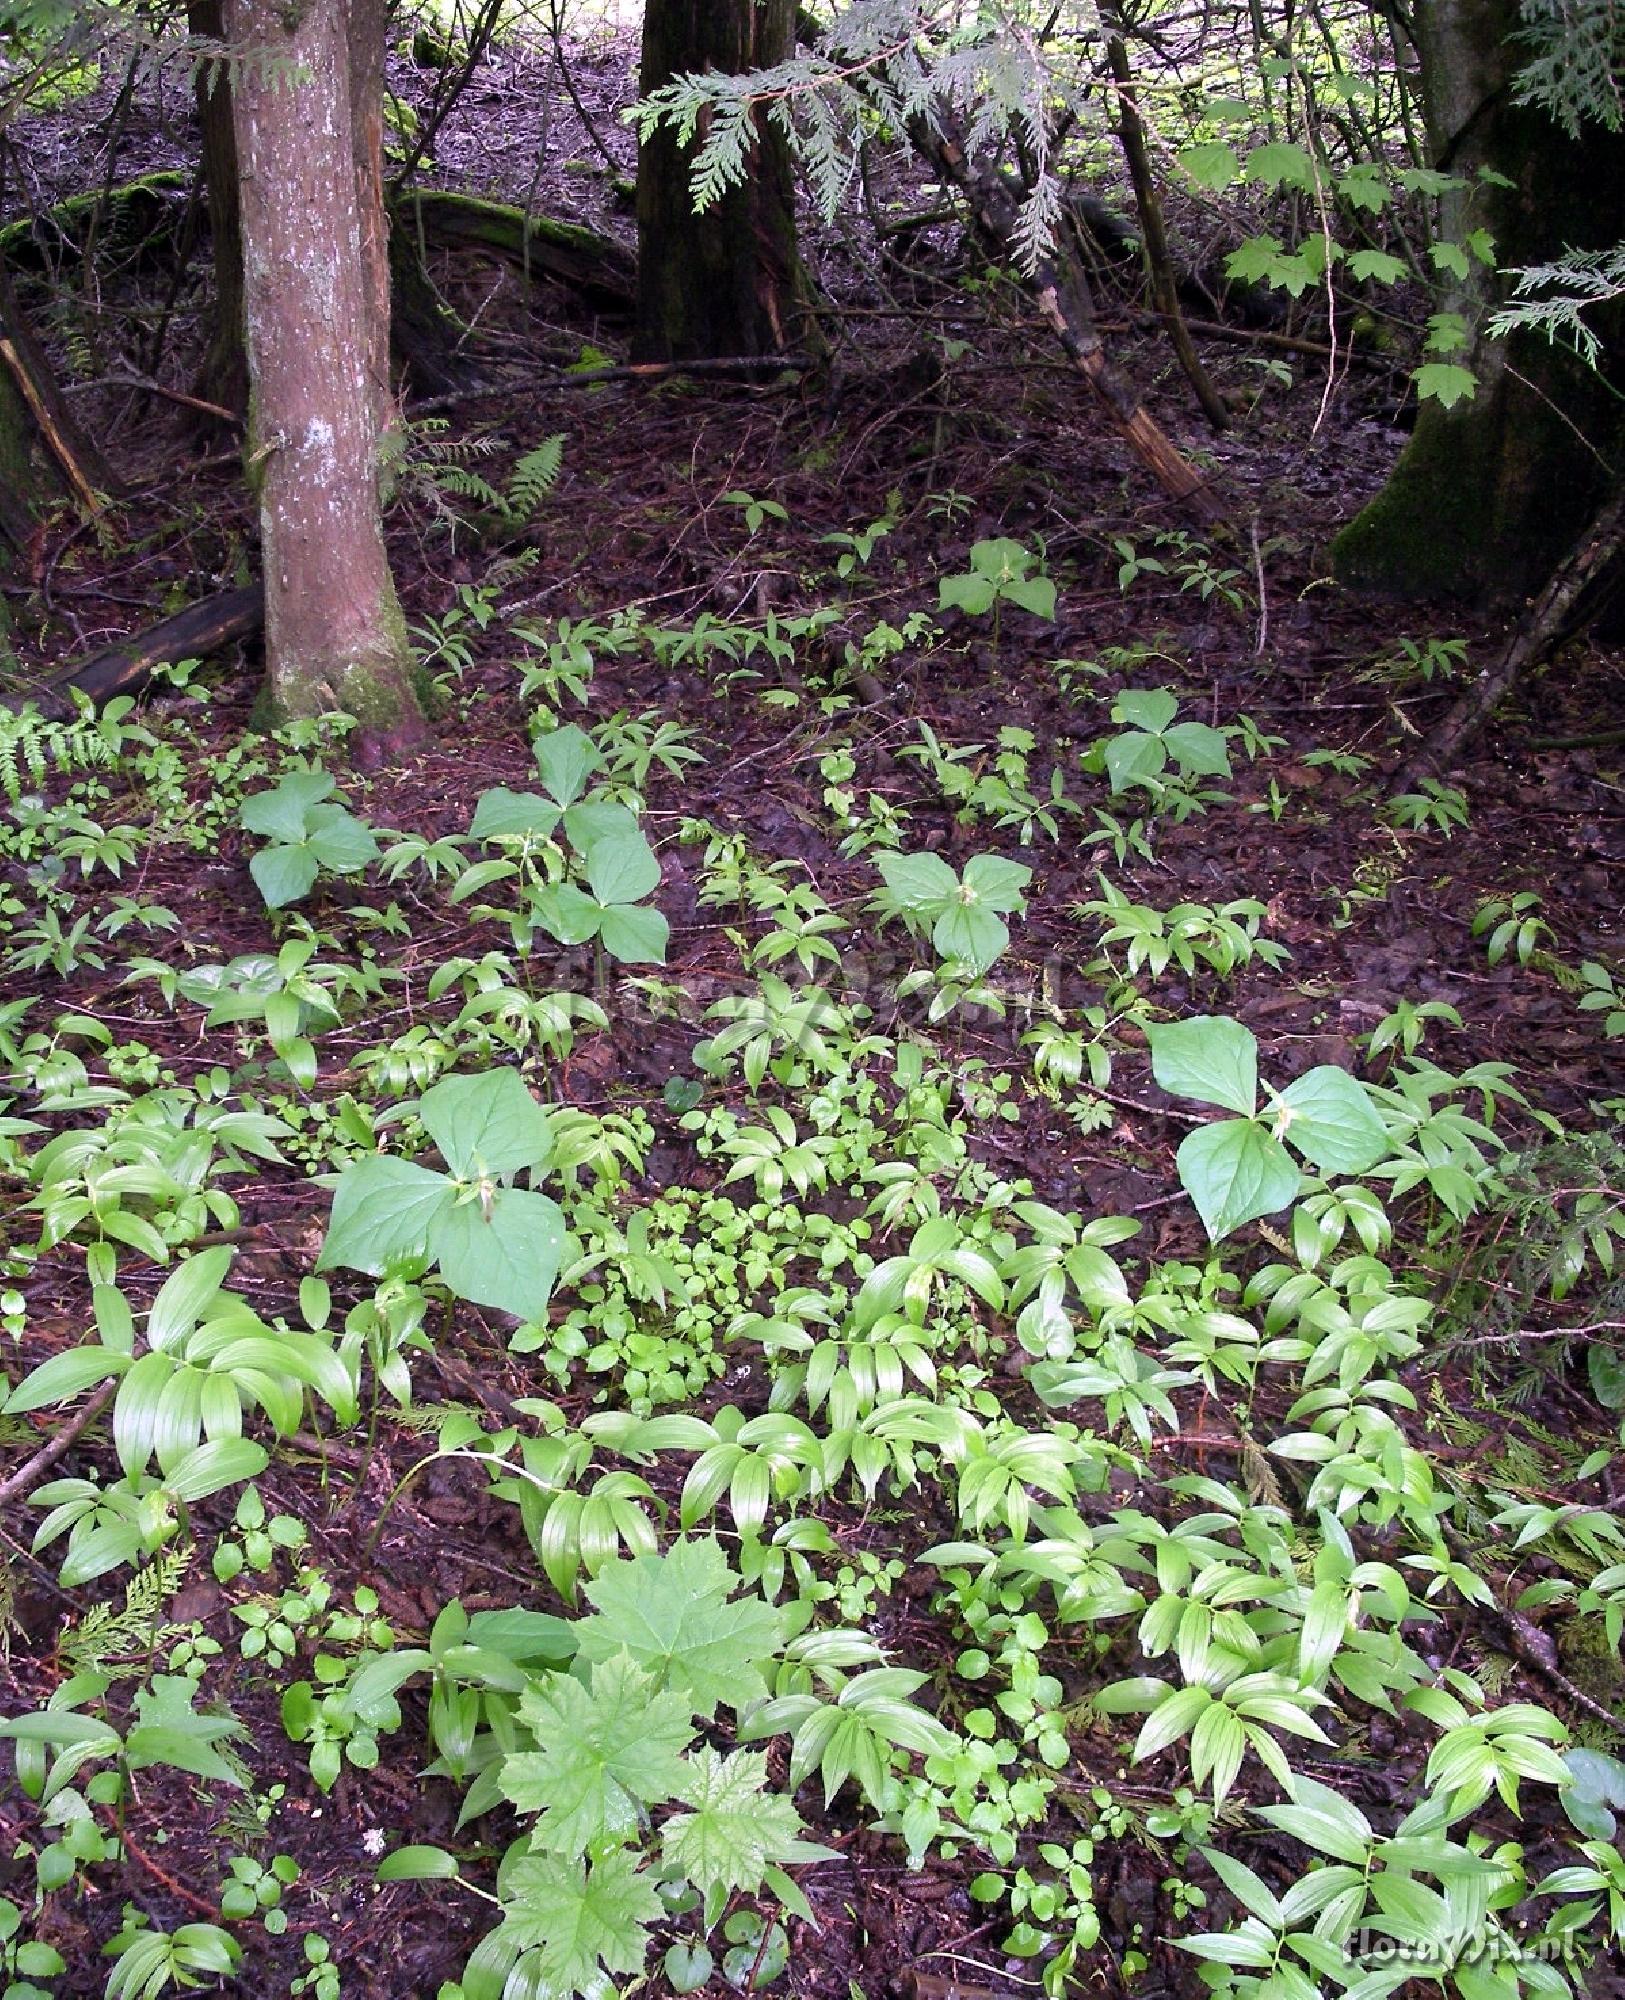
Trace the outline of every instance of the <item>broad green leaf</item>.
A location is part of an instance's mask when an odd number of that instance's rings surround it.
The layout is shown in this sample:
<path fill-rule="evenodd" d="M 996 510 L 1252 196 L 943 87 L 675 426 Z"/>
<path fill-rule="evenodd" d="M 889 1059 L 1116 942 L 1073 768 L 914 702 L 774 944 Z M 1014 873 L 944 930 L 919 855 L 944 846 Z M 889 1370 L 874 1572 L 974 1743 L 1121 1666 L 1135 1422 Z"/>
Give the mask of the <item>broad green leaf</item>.
<path fill-rule="evenodd" d="M 651 893 L 660 883 L 660 864 L 642 831 L 635 831 L 630 837 L 600 838 L 590 843 L 584 857 L 588 883 L 592 893 L 601 904 L 634 903 Z"/>
<path fill-rule="evenodd" d="M 443 1079 L 423 1094 L 418 1107 L 421 1119 L 455 1179 L 466 1181 L 483 1175 L 506 1179 L 524 1169 L 543 1166 L 552 1155 L 551 1123 L 515 1069 L 498 1066 L 478 1076 L 457 1075 Z"/>
<path fill-rule="evenodd" d="M 602 912 L 599 935 L 605 951 L 620 964 L 662 964 L 666 963 L 671 927 L 661 911 L 646 905 L 612 905 Z"/>
<path fill-rule="evenodd" d="M 330 1221 L 317 1269 L 342 1265 L 380 1276 L 391 1262 L 424 1256 L 432 1218 L 454 1200 L 454 1190 L 445 1176 L 391 1155 L 373 1154 L 348 1164 L 334 1191 Z"/>
<path fill-rule="evenodd" d="M 539 1947 L 541 1975 L 547 2000 L 573 1994 L 598 1994 L 604 1970 L 629 1974 L 642 1969 L 647 1949 L 646 1928 L 666 1913 L 651 1875 L 639 1870 L 640 1854 L 621 1848 L 584 1863 L 551 1856 L 522 1855 L 504 1867 L 504 1928 L 518 1943 Z"/>
<path fill-rule="evenodd" d="M 952 868 L 935 853 L 879 854 L 874 856 L 875 864 L 899 908 L 920 915 L 933 915 L 951 899 L 958 896 L 960 883 Z"/>
<path fill-rule="evenodd" d="M 1210 1103 L 1249 1119 L 1257 1108 L 1257 1043 L 1251 1031 L 1230 1016 L 1200 1016 L 1168 1024 L 1152 1024 L 1148 1030 L 1154 1079 L 1168 1093 Z"/>
<path fill-rule="evenodd" d="M 243 802 L 240 817 L 244 830 L 281 842 L 298 843 L 305 838 L 311 810 L 329 797 L 334 789 L 334 778 L 324 770 L 287 772 L 272 789 L 248 796 Z"/>
<path fill-rule="evenodd" d="M 1005 913 L 1020 911 L 1023 907 L 1023 895 L 1031 880 L 1032 868 L 996 855 L 974 855 L 967 861 L 963 873 L 963 893 L 995 911 Z"/>
<path fill-rule="evenodd" d="M 1396 284 L 1405 276 L 1407 268 L 1401 259 L 1381 250 L 1373 249 L 1360 249 L 1351 253 L 1348 264 L 1350 275 L 1359 282 L 1373 281 L 1385 284 Z"/>
<path fill-rule="evenodd" d="M 939 610 L 956 608 L 972 615 L 982 615 L 990 610 L 998 595 L 998 586 L 989 578 L 973 571 L 939 579 Z"/>
<path fill-rule="evenodd" d="M 1006 600 L 1043 619 L 1053 621 L 1056 614 L 1057 592 L 1053 580 L 1045 576 L 1010 581 L 1003 586 L 1001 594 Z"/>
<path fill-rule="evenodd" d="M 683 1753 L 694 1736 L 686 1698 L 662 1691 L 624 1650 L 594 1666 L 590 1689 L 568 1673 L 552 1674 L 520 1698 L 520 1713 L 540 1749 L 506 1757 L 498 1774 L 502 1794 L 521 1811 L 540 1815 L 531 1844 L 569 1857 L 635 1838 L 648 1807 L 681 1794 L 687 1766 Z"/>
<path fill-rule="evenodd" d="M 311 817 L 312 826 L 307 845 L 322 867 L 339 874 L 356 874 L 379 857 L 378 842 L 371 828 L 349 811 L 338 805 L 317 806 Z"/>
<path fill-rule="evenodd" d="M 1163 732 L 1162 743 L 1184 771 L 1195 775 L 1229 777 L 1231 770 L 1228 744 L 1220 731 L 1204 723 L 1187 721 L 1175 723 Z"/>
<path fill-rule="evenodd" d="M 1224 142 L 1207 142 L 1188 146 L 1180 150 L 1177 156 L 1178 164 L 1197 185 L 1213 192 L 1224 192 L 1240 175 L 1240 163 L 1234 148 Z"/>
<path fill-rule="evenodd" d="M 313 886 L 320 872 L 319 859 L 308 846 L 276 844 L 262 849 L 249 859 L 250 874 L 269 909 L 280 909 L 303 898 Z"/>
<path fill-rule="evenodd" d="M 1126 689 L 1117 696 L 1111 711 L 1112 719 L 1121 725 L 1159 735 L 1174 722 L 1178 709 L 1177 698 L 1166 688 Z"/>
<path fill-rule="evenodd" d="M 1561 1794 L 1561 1803 L 1574 1826 L 1589 1839 L 1612 1841 L 1615 1831 L 1615 1809 L 1625 1812 L 1625 1763 L 1611 1754 L 1583 1747 L 1569 1748 L 1562 1757 L 1572 1780 Z"/>
<path fill-rule="evenodd" d="M 1283 1209 L 1296 1197 L 1302 1177 L 1288 1154 L 1260 1125 L 1248 1119 L 1230 1119 L 1203 1126 L 1189 1134 L 1178 1150 L 1177 1161 L 1181 1182 L 1198 1209 L 1211 1240 L 1218 1241 L 1247 1222 Z"/>
<path fill-rule="evenodd" d="M 564 813 L 564 828 L 573 847 L 583 857 L 596 842 L 628 839 L 640 833 L 637 817 L 627 806 L 603 799 L 590 799 L 572 806 Z"/>
<path fill-rule="evenodd" d="M 933 945 L 944 960 L 962 961 L 978 974 L 985 973 L 1009 944 L 1009 933 L 1003 921 L 988 908 L 980 904 L 957 901 L 938 917 L 933 929 Z"/>
<path fill-rule="evenodd" d="M 662 1829 L 662 1855 L 709 1898 L 720 1892 L 755 1893 L 761 1888 L 767 1869 L 774 1864 L 835 1856 L 800 1839 L 800 1820 L 791 1798 L 767 1791 L 767 1756 L 742 1750 L 726 1757 L 704 1746 L 689 1761 L 688 1776 L 679 1794 L 693 1810 L 671 1816 Z"/>
<path fill-rule="evenodd" d="M 1475 399 L 1478 381 L 1471 370 L 1456 364 L 1441 362 L 1425 362 L 1414 371 L 1412 377 L 1420 400 L 1436 400 L 1447 411 L 1460 401 Z"/>
<path fill-rule="evenodd" d="M 1246 170 L 1249 181 L 1274 188 L 1294 188 L 1306 191 L 1314 190 L 1316 176 L 1314 162 L 1304 148 L 1288 142 L 1275 142 L 1257 146 L 1247 155 Z"/>
<path fill-rule="evenodd" d="M 1151 784 L 1167 767 L 1168 754 L 1160 734 L 1135 729 L 1126 731 L 1110 739 L 1105 745 L 1104 758 L 1109 783 L 1114 794 L 1121 794 L 1137 784 Z"/>
<path fill-rule="evenodd" d="M 1429 255 L 1436 269 L 1447 272 L 1464 282 L 1470 273 L 1467 255 L 1459 244 L 1441 240 L 1429 245 Z"/>
<path fill-rule="evenodd" d="M 508 1188 L 495 1191 L 488 1198 L 457 1201 L 440 1208 L 429 1221 L 428 1246 L 447 1285 L 462 1299 L 511 1313 L 523 1320 L 544 1320 L 566 1235 L 563 1218 L 556 1204 L 541 1194 Z"/>
<path fill-rule="evenodd" d="M 589 775 L 602 764 L 602 757 L 590 738 L 574 723 L 535 738 L 533 752 L 545 789 L 560 806 L 568 806 L 579 797 Z"/>
<path fill-rule="evenodd" d="M 559 942 L 568 945 L 584 943 L 598 934 L 603 918 L 602 906 L 575 883 L 560 882 L 546 886 L 532 897 L 530 907 L 543 928 Z"/>
<path fill-rule="evenodd" d="M 496 786 L 481 793 L 469 831 L 470 837 L 479 840 L 501 837 L 528 839 L 547 839 L 559 824 L 560 812 L 556 805 L 536 794 L 519 792 Z"/>
<path fill-rule="evenodd" d="M 1366 1171 L 1391 1150 L 1387 1132 L 1365 1088 L 1342 1068 L 1324 1064 L 1304 1074 L 1280 1093 L 1274 1120 L 1274 1132 L 1326 1174 L 1358 1174 Z"/>
<path fill-rule="evenodd" d="M 693 1711 L 709 1721 L 722 1704 L 737 1712 L 767 1695 L 761 1666 L 775 1656 L 782 1636 L 779 1613 L 754 1596 L 734 1601 L 729 1595 L 740 1583 L 714 1539 L 679 1539 L 666 1554 L 609 1561 L 585 1590 L 596 1611 L 578 1624 L 580 1657 L 591 1662 L 607 1659 L 623 1647 L 661 1684 L 689 1699 Z"/>

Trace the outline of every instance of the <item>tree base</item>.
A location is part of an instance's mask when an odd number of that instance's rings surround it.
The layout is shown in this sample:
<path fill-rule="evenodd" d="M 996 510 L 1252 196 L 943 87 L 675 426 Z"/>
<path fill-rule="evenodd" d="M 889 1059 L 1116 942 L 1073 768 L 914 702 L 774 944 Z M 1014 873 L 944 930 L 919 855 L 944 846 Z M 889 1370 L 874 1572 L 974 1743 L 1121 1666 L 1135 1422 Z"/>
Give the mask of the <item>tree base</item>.
<path fill-rule="evenodd" d="M 1597 455 L 1616 449 L 1624 425 L 1603 407 L 1597 377 L 1560 382 L 1554 376 L 1579 370 L 1579 363 L 1547 353 L 1520 359 L 1520 373 L 1545 381 L 1546 396 L 1537 395 L 1505 370 L 1476 399 L 1447 411 L 1429 402 L 1384 489 L 1333 539 L 1330 552 L 1334 575 L 1350 587 L 1415 602 L 1500 601 L 1528 596 L 1552 574 L 1604 497 L 1610 483 Z"/>

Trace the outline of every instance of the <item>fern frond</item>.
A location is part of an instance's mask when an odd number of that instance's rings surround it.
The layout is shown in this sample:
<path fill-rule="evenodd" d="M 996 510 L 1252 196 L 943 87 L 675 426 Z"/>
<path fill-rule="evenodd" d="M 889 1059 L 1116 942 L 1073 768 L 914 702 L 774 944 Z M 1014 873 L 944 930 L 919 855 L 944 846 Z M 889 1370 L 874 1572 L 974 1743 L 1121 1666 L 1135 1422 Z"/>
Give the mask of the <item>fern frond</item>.
<path fill-rule="evenodd" d="M 534 519 L 542 502 L 557 483 L 562 469 L 565 433 L 555 433 L 546 438 L 539 446 L 521 456 L 515 465 L 508 481 L 507 502 L 509 512 L 517 521 L 528 522 Z"/>

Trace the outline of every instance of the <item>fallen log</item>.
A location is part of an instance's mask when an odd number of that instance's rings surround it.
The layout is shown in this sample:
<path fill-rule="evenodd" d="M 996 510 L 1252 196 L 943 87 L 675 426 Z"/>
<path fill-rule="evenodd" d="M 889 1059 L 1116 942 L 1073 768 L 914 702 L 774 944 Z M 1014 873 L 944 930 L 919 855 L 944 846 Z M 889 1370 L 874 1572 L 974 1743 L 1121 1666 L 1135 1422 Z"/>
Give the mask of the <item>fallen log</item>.
<path fill-rule="evenodd" d="M 257 584 L 212 595 L 71 666 L 28 695 L 7 697 L 6 705 L 16 710 L 31 703 L 49 720 L 65 719 L 75 713 L 75 692 L 98 705 L 118 694 L 136 692 L 157 668 L 184 660 L 205 658 L 233 641 L 248 638 L 260 631 L 264 615 L 262 586 Z"/>
<path fill-rule="evenodd" d="M 407 232 L 422 247 L 484 251 L 522 270 L 562 282 L 601 310 L 631 314 L 636 301 L 636 265 L 634 256 L 614 240 L 584 227 L 526 213 L 515 206 L 443 190 L 417 189 L 397 197 L 390 206 L 393 228 Z"/>

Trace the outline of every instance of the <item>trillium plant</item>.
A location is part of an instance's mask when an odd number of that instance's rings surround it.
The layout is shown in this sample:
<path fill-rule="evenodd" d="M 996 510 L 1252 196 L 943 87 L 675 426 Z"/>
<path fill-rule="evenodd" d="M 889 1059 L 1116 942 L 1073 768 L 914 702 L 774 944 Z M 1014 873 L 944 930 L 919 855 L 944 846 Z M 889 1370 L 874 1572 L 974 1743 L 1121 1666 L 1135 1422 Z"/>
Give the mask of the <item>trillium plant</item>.
<path fill-rule="evenodd" d="M 960 877 L 940 856 L 928 852 L 912 855 L 878 855 L 874 858 L 887 886 L 875 899 L 881 913 L 900 916 L 911 932 L 929 931 L 936 951 L 945 962 L 961 964 L 977 975 L 985 974 L 1010 943 L 1004 915 L 1025 910 L 1024 892 L 1031 878 L 1031 868 L 994 855 L 971 856 Z"/>
<path fill-rule="evenodd" d="M 562 1213 L 550 1198 L 512 1185 L 518 1175 L 543 1169 L 553 1154 L 550 1121 L 515 1071 L 504 1067 L 477 1077 L 451 1076 L 424 1093 L 416 1112 L 445 1162 L 445 1172 L 379 1152 L 350 1163 L 338 1178 L 320 1267 L 347 1266 L 373 1275 L 436 1264 L 446 1285 L 462 1299 L 534 1320 L 544 1317 L 567 1235 Z"/>
<path fill-rule="evenodd" d="M 1317 1066 L 1279 1092 L 1264 1084 L 1261 1109 L 1256 1039 L 1244 1025 L 1230 1017 L 1202 1016 L 1149 1028 L 1154 1079 L 1165 1090 L 1236 1114 L 1199 1127 L 1182 1142 L 1176 1158 L 1181 1183 L 1196 1205 L 1212 1241 L 1226 1237 L 1247 1222 L 1284 1209 L 1298 1196 L 1303 1178 L 1293 1152 L 1324 1174 L 1358 1174 L 1372 1167 L 1391 1150 L 1386 1129 L 1361 1082 L 1334 1065 Z"/>

